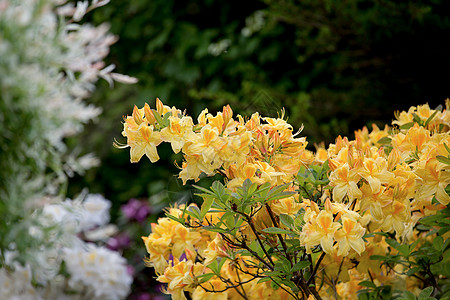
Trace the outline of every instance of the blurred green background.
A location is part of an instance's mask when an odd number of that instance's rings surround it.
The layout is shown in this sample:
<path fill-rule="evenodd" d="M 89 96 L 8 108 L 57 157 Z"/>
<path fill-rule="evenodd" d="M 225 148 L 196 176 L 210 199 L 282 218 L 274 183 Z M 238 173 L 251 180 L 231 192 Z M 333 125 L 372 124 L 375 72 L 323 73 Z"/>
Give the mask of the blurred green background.
<path fill-rule="evenodd" d="M 286 108 L 290 123 L 297 129 L 304 123 L 304 132 L 311 146 L 321 141 L 332 142 L 340 134 L 352 137 L 354 130 L 373 123 L 382 126 L 392 120 L 394 111 L 427 102 L 434 108 L 449 96 L 450 76 L 450 2 L 443 0 L 411 1 L 358 0 L 340 1 L 322 0 L 308 1 L 235 1 L 195 0 L 191 1 L 157 0 L 140 0 L 120 1 L 116 0 L 88 15 L 88 20 L 97 24 L 107 22 L 111 24 L 111 31 L 121 38 L 112 48 L 108 62 L 116 64 L 118 72 L 139 78 L 139 84 L 128 86 L 119 84 L 112 90 L 103 81 L 91 100 L 95 104 L 103 108 L 103 113 L 95 123 L 89 125 L 81 136 L 68 141 L 73 145 L 81 145 L 86 152 L 94 152 L 101 160 L 101 166 L 71 180 L 69 186 L 69 196 L 77 193 L 85 186 L 93 193 L 101 193 L 114 202 L 112 214 L 117 214 L 117 208 L 132 197 L 149 197 L 156 213 L 169 203 L 193 197 L 190 188 L 182 186 L 175 176 L 178 172 L 173 162 L 182 157 L 173 155 L 169 145 L 161 145 L 158 150 L 162 160 L 153 165 L 145 158 L 138 164 L 129 163 L 129 151 L 115 149 L 112 145 L 115 138 L 122 142 L 126 141 L 121 136 L 123 115 L 131 114 L 133 105 L 140 107 L 147 101 L 152 107 L 157 96 L 166 104 L 186 111 L 194 118 L 205 106 L 211 111 L 221 110 L 222 106 L 229 103 L 235 112 L 247 115 L 257 111 L 265 115 L 275 116 L 282 107 Z"/>

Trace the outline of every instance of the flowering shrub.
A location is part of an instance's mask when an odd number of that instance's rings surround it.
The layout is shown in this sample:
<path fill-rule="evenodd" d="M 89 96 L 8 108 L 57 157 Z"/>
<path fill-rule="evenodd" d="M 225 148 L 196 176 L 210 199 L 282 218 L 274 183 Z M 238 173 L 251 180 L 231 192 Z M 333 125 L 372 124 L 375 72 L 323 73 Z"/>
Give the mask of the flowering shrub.
<path fill-rule="evenodd" d="M 122 134 L 128 139 L 126 145 L 116 145 L 130 148 L 131 162 L 137 162 L 145 155 L 153 162 L 159 160 L 157 146 L 164 141 L 170 143 L 174 152 L 184 153 L 179 175 L 184 184 L 189 180 L 198 181 L 201 174 L 223 176 L 223 182 L 215 181 L 210 188 L 197 187 L 204 203 L 199 207 L 195 204 L 175 206 L 167 209 L 167 216 L 152 224 L 152 234 L 143 238 L 149 257 L 145 260 L 158 274 L 157 281 L 167 284 L 165 291 L 175 299 L 186 299 L 185 291 L 194 299 L 383 299 L 436 299 L 431 297 L 449 298 L 450 230 L 449 190 L 450 176 L 450 100 L 446 100 L 446 108 L 431 109 L 426 105 L 410 108 L 408 112 L 398 113 L 392 127 L 356 130 L 354 140 L 339 136 L 328 148 L 319 147 L 315 153 L 306 149 L 307 143 L 283 118 L 267 118 L 254 113 L 248 120 L 239 115 L 235 119 L 229 105 L 215 115 L 203 110 L 196 121 L 175 107 L 170 108 L 157 99 L 155 110 L 147 104 L 142 108 L 135 107 L 131 116 L 126 117 Z"/>
<path fill-rule="evenodd" d="M 95 27 L 89 24 L 77 24 L 85 13 L 106 4 L 108 0 L 79 1 L 76 5 L 59 0 L 0 0 L 0 128 L 0 223 L 0 299 L 122 299 L 128 294 L 131 281 L 125 261 L 119 254 L 98 246 L 117 230 L 114 226 L 108 225 L 110 202 L 99 195 L 82 195 L 76 200 L 65 200 L 67 178 L 99 163 L 91 153 L 78 157 L 79 149 L 70 149 L 64 139 L 81 131 L 84 124 L 98 116 L 102 110 L 85 101 L 95 89 L 95 84 L 100 77 L 112 84 L 114 80 L 132 84 L 136 79 L 124 75 L 113 73 L 114 65 L 106 66 L 103 60 L 109 52 L 109 47 L 118 39 L 109 32 L 106 24 Z"/>

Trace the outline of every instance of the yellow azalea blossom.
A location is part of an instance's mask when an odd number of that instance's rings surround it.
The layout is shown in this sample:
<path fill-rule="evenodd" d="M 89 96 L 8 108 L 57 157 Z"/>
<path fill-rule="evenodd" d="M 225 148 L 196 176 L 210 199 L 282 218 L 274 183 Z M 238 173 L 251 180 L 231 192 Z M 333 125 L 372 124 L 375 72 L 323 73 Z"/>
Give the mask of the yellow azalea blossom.
<path fill-rule="evenodd" d="M 385 130 L 380 130 L 378 126 L 376 124 L 372 124 L 372 128 L 373 128 L 369 135 L 369 138 L 371 145 L 381 146 L 382 145 L 377 142 L 384 137 L 386 137 L 389 135 L 388 130 L 389 132 L 389 127 L 386 125 L 384 129 Z"/>
<path fill-rule="evenodd" d="M 375 194 L 379 192 L 381 188 L 381 184 L 386 184 L 394 179 L 394 174 L 387 170 L 387 160 L 381 157 L 376 158 L 378 159 L 368 158 L 364 159 L 363 166 L 358 172 L 361 177 L 368 181 L 370 187 Z"/>
<path fill-rule="evenodd" d="M 329 212 L 325 211 L 321 211 L 316 218 L 303 226 L 303 229 L 300 235 L 300 240 L 301 244 L 305 246 L 309 254 L 311 252 L 311 248 L 319 244 L 320 244 L 322 248 L 325 253 L 333 253 L 333 247 L 334 235 L 337 230 L 341 225 L 338 223 L 333 221 L 333 215 Z"/>
<path fill-rule="evenodd" d="M 396 199 L 393 203 L 383 208 L 383 213 L 385 216 L 380 228 L 383 231 L 388 232 L 392 232 L 394 229 L 398 236 L 402 236 L 405 230 L 405 226 L 411 218 L 411 212 L 409 199 L 404 202 L 396 201 Z"/>
<path fill-rule="evenodd" d="M 148 125 L 145 123 L 141 123 L 137 128 L 127 119 L 126 124 L 130 124 L 130 126 L 125 128 L 124 133 L 123 133 L 128 139 L 127 143 L 130 148 L 130 158 L 133 163 L 137 162 L 141 159 L 144 154 L 149 158 L 151 162 L 156 162 L 159 158 L 156 147 L 162 142 L 160 132 L 154 131 L 153 125 Z"/>
<path fill-rule="evenodd" d="M 180 261 L 175 257 L 173 261 L 173 266 L 169 266 L 164 272 L 164 274 L 157 277 L 157 281 L 168 284 L 166 293 L 171 295 L 173 300 L 185 300 L 187 299 L 184 294 L 184 290 L 188 291 L 193 289 L 195 281 L 194 278 L 202 274 L 205 267 L 199 263 L 193 263 L 192 261 L 188 261 L 184 260 Z"/>
<path fill-rule="evenodd" d="M 384 216 L 382 208 L 392 203 L 392 199 L 389 194 L 390 193 L 385 193 L 386 189 L 385 187 L 382 187 L 378 193 L 373 193 L 371 188 L 365 183 L 361 188 L 361 190 L 363 195 L 360 203 L 362 211 L 369 210 L 372 216 L 375 220 L 380 222 L 383 220 Z"/>
<path fill-rule="evenodd" d="M 183 253 L 188 250 L 195 252 L 195 244 L 201 240 L 201 235 L 198 231 L 191 230 L 178 223 L 178 225 L 174 226 L 172 238 L 172 245 L 173 243 L 172 250 L 173 256 L 177 257 L 181 257 Z"/>
<path fill-rule="evenodd" d="M 276 215 L 285 214 L 293 216 L 298 212 L 301 207 L 297 199 L 298 197 L 299 196 L 296 195 L 282 199 L 273 201 L 271 204 L 271 207 L 273 211 Z"/>
<path fill-rule="evenodd" d="M 442 170 L 437 160 L 431 160 L 426 164 L 425 168 L 416 170 L 416 174 L 422 179 L 422 181 L 417 192 L 417 198 L 426 198 L 434 195 L 441 204 L 446 205 L 450 203 L 450 197 L 445 190 L 446 186 L 450 183 L 450 174 L 449 170 Z"/>
<path fill-rule="evenodd" d="M 316 162 L 323 163 L 328 159 L 328 153 L 324 147 L 323 146 L 319 146 L 316 150 L 315 159 Z"/>
<path fill-rule="evenodd" d="M 408 112 L 403 111 L 398 114 L 397 115 L 396 120 L 392 121 L 392 124 L 400 126 L 413 122 L 413 112 L 412 108 L 414 107 L 411 107 Z"/>
<path fill-rule="evenodd" d="M 417 148 L 419 152 L 423 149 L 424 144 L 430 140 L 430 132 L 426 129 L 425 128 L 420 126 L 416 123 L 415 122 L 414 126 L 409 129 L 406 135 L 406 139 L 407 139 L 410 145 L 412 151 L 415 151 Z"/>
<path fill-rule="evenodd" d="M 179 174 L 179 178 L 183 181 L 183 184 L 186 184 L 187 180 L 193 180 L 198 181 L 200 175 L 205 168 L 201 167 L 202 164 L 203 166 L 203 162 L 200 156 L 187 156 L 186 155 L 185 160 L 182 164 L 182 166 L 181 170 Z M 211 173 L 215 170 L 214 169 L 210 170 L 209 169 L 207 174 Z"/>
<path fill-rule="evenodd" d="M 205 259 L 203 262 L 204 265 L 207 266 L 212 262 L 216 260 L 217 257 L 226 257 L 225 247 L 222 239 L 219 234 L 217 234 L 215 239 L 208 243 L 208 244 L 207 248 L 203 251 L 203 255 Z"/>
<path fill-rule="evenodd" d="M 346 195 L 347 195 L 350 201 L 356 198 L 361 198 L 362 194 L 357 185 L 361 177 L 356 170 L 350 170 L 349 165 L 346 163 L 329 174 L 330 186 L 334 186 L 333 191 L 333 201 L 341 202 Z"/>
<path fill-rule="evenodd" d="M 360 255 L 365 249 L 364 241 L 362 238 L 366 230 L 349 214 L 344 214 L 342 217 L 342 227 L 334 233 L 335 238 L 338 243 L 338 249 L 337 256 L 347 256 L 350 249 L 355 250 Z"/>
<path fill-rule="evenodd" d="M 194 135 L 192 130 L 193 126 L 193 122 L 191 117 L 184 116 L 180 119 L 178 116 L 170 116 L 169 119 L 170 125 L 166 127 L 161 130 L 161 136 L 162 140 L 166 142 L 170 142 L 174 153 L 178 153 L 184 145 L 186 141 L 190 140 L 190 136 Z"/>

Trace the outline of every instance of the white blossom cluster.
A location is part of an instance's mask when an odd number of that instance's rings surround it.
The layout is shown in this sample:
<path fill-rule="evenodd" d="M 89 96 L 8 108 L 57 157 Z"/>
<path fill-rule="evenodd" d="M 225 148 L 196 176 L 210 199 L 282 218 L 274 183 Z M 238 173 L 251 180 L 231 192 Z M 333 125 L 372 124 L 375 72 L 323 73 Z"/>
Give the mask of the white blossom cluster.
<path fill-rule="evenodd" d="M 117 253 L 108 249 L 89 244 L 87 249 L 77 248 L 65 248 L 64 254 L 67 271 L 72 275 L 69 280 L 69 284 L 73 289 L 81 285 L 86 288 L 86 293 L 90 299 L 122 299 L 128 295 L 130 285 L 132 281 L 132 277 L 127 273 L 125 268 L 126 262 L 124 258 Z"/>
<path fill-rule="evenodd" d="M 104 59 L 109 54 L 109 47 L 117 41 L 117 37 L 109 33 L 109 25 L 93 26 L 87 23 L 78 24 L 82 17 L 93 9 L 107 4 L 110 0 L 99 0 L 79 1 L 75 4 L 66 0 L 0 0 L 0 129 L 0 223 L 0 299 L 123 299 L 128 293 L 131 282 L 124 259 L 118 254 L 99 247 L 105 239 L 116 232 L 115 226 L 108 224 L 110 203 L 100 195 L 83 195 L 77 200 L 64 199 L 66 178 L 98 164 L 98 160 L 91 154 L 80 156 L 65 144 L 65 138 L 81 131 L 84 124 L 94 119 L 101 113 L 101 109 L 86 101 L 95 89 L 96 83 L 101 77 L 112 86 L 114 81 L 126 83 L 136 83 L 135 78 L 113 72 L 115 66 L 105 64 Z M 83 261 L 85 266 L 95 263 L 99 278 L 92 275 L 89 282 L 80 280 L 89 273 L 81 267 Z M 73 258 L 71 252 L 76 253 L 79 264 L 78 268 L 68 267 Z"/>
<path fill-rule="evenodd" d="M 95 84 L 99 78 L 104 78 L 112 85 L 114 80 L 126 83 L 135 83 L 137 79 L 124 75 L 113 73 L 114 65 L 105 66 L 103 59 L 108 55 L 110 46 L 117 41 L 117 37 L 108 32 L 109 26 L 105 24 L 95 27 L 89 24 L 80 25 L 73 21 L 79 21 L 86 11 L 107 3 L 107 1 L 93 1 L 91 6 L 88 1 L 78 2 L 77 6 L 73 8 L 73 3 L 64 4 L 62 0 L 0 0 L 0 57 L 4 58 L 0 61 L 0 71 L 9 71 L 2 81 L 2 89 L 19 88 L 24 87 L 25 97 L 35 109 L 42 110 L 43 118 L 47 117 L 46 128 L 42 133 L 52 143 L 56 146 L 64 148 L 63 138 L 79 132 L 82 128 L 82 124 L 96 117 L 102 110 L 98 108 L 83 102 L 95 89 Z M 73 13 L 72 19 L 61 24 L 61 16 L 70 17 Z"/>
<path fill-rule="evenodd" d="M 41 227 L 30 228 L 33 235 L 41 235 L 43 239 L 47 239 L 47 243 L 29 253 L 33 258 L 26 262 L 24 266 L 17 262 L 17 253 L 11 252 L 6 253 L 8 267 L 0 268 L 0 299 L 123 299 L 129 294 L 132 278 L 127 269 L 127 262 L 120 254 L 100 246 L 95 243 L 106 239 L 117 232 L 114 225 L 109 224 L 109 210 L 111 203 L 100 195 L 96 194 L 87 194 L 84 200 L 78 199 L 73 200 L 67 199 L 63 202 L 49 203 L 39 212 L 34 216 Z M 66 276 L 60 272 L 63 265 L 65 268 Z M 84 240 L 79 238 L 80 234 L 85 236 Z M 95 239 L 88 238 L 91 234 Z"/>

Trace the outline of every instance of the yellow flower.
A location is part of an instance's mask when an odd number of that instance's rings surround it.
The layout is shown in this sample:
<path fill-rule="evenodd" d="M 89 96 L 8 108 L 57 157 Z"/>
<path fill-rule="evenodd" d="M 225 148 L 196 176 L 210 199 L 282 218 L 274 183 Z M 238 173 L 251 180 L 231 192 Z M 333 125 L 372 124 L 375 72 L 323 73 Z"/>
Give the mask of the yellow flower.
<path fill-rule="evenodd" d="M 419 189 L 417 192 L 417 198 L 426 198 L 434 195 L 441 204 L 446 205 L 450 203 L 450 196 L 446 193 L 445 188 L 450 182 L 450 172 L 447 170 L 440 169 L 440 165 L 437 160 L 430 160 L 425 166 L 425 168 L 416 170 L 416 174 L 423 180 L 419 185 Z"/>
<path fill-rule="evenodd" d="M 365 249 L 364 241 L 362 238 L 366 230 L 349 214 L 344 214 L 342 217 L 342 227 L 335 232 L 335 238 L 339 246 L 337 256 L 347 256 L 350 249 L 355 250 L 360 255 Z"/>
<path fill-rule="evenodd" d="M 331 172 L 329 178 L 331 186 L 334 186 L 333 193 L 333 200 L 337 202 L 341 202 L 343 198 L 347 195 L 350 201 L 356 198 L 361 198 L 362 194 L 357 185 L 361 177 L 356 170 L 352 169 L 352 170 L 349 169 L 349 165 L 346 163 Z"/>
<path fill-rule="evenodd" d="M 170 116 L 169 119 L 170 125 L 166 127 L 161 130 L 161 139 L 167 142 L 170 142 L 174 153 L 178 153 L 184 145 L 187 140 L 189 140 L 191 135 L 195 134 L 192 132 L 193 122 L 191 117 L 183 116 L 181 119 L 177 116 Z"/>
<path fill-rule="evenodd" d="M 123 135 L 127 137 L 127 144 L 130 148 L 130 158 L 132 163 L 137 162 L 141 159 L 144 154 L 149 158 L 151 162 L 156 162 L 159 158 L 156 147 L 162 142 L 160 132 L 153 131 L 154 127 L 143 122 L 138 125 L 132 117 L 128 117 L 126 121 L 124 130 Z"/>
<path fill-rule="evenodd" d="M 375 159 L 371 158 L 365 158 L 363 162 L 363 167 L 358 172 L 360 176 L 367 180 L 371 189 L 374 194 L 380 192 L 381 184 L 386 184 L 394 179 L 394 174 L 387 170 L 387 160 L 381 157 Z"/>
<path fill-rule="evenodd" d="M 325 253 L 333 253 L 333 239 L 334 235 L 337 230 L 341 225 L 337 222 L 333 222 L 333 216 L 331 212 L 325 211 L 320 211 L 316 218 L 303 226 L 302 232 L 300 235 L 300 240 L 301 244 L 305 246 L 308 252 L 311 252 L 311 248 L 319 244 L 320 244 L 322 248 Z"/>
<path fill-rule="evenodd" d="M 180 261 L 176 258 L 174 258 L 173 265 L 166 268 L 163 275 L 158 276 L 157 281 L 164 283 L 168 283 L 167 293 L 172 295 L 172 299 L 177 300 L 185 300 L 187 299 L 184 294 L 184 290 L 188 291 L 194 289 L 195 278 L 203 273 L 205 267 L 199 263 L 193 264 L 193 262 L 184 260 Z"/>

